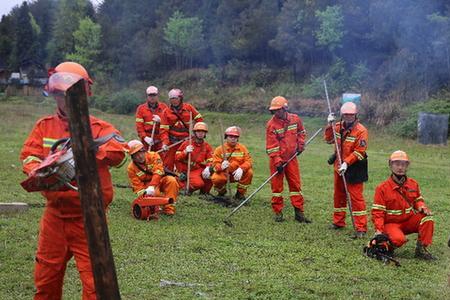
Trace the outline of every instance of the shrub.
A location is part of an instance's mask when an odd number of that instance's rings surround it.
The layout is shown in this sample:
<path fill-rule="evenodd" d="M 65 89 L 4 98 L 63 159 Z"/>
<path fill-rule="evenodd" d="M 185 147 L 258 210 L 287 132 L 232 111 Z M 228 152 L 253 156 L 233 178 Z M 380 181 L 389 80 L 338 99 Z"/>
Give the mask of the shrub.
<path fill-rule="evenodd" d="M 110 108 L 109 110 L 115 113 L 124 114 L 135 113 L 137 106 L 143 102 L 142 95 L 143 94 L 131 89 L 125 89 L 114 94 L 110 98 Z"/>

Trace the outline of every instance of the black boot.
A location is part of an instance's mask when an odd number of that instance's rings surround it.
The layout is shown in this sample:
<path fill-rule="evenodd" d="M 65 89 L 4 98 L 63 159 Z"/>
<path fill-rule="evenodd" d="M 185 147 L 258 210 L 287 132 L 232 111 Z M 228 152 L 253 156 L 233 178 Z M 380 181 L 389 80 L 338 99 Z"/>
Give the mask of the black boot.
<path fill-rule="evenodd" d="M 305 223 L 308 224 L 312 222 L 311 220 L 307 219 L 302 211 L 298 208 L 294 208 L 295 214 L 295 220 L 301 223 Z"/>
<path fill-rule="evenodd" d="M 275 222 L 282 222 L 284 221 L 283 214 L 282 212 L 275 214 L 274 219 Z"/>
<path fill-rule="evenodd" d="M 423 244 L 418 240 L 416 244 L 415 255 L 416 258 L 420 258 L 426 260 L 436 260 L 437 258 L 431 254 Z"/>

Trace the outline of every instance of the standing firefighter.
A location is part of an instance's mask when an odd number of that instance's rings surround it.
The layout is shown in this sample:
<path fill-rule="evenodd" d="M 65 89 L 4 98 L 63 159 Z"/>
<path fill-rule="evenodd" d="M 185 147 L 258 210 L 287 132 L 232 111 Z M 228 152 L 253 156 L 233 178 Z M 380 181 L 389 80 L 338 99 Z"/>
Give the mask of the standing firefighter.
<path fill-rule="evenodd" d="M 180 176 L 181 186 L 184 187 L 186 183 L 186 176 L 189 175 L 190 183 L 188 193 L 191 193 L 196 190 L 200 189 L 200 193 L 206 195 L 210 192 L 212 185 L 211 179 L 212 149 L 210 145 L 204 140 L 208 131 L 207 123 L 199 122 L 193 126 L 194 139 L 191 145 L 188 140 L 182 143 L 176 153 L 176 166 L 177 172 L 180 172 Z M 190 174 L 186 174 L 188 170 L 188 158 L 190 152 L 191 158 L 191 165 Z"/>
<path fill-rule="evenodd" d="M 146 89 L 147 99 L 146 103 L 139 105 L 136 112 L 136 129 L 139 137 L 143 143 L 146 150 L 150 147 L 154 152 L 161 149 L 163 140 L 162 135 L 163 133 L 167 134 L 167 131 L 161 129 L 169 129 L 162 127 L 165 125 L 161 125 L 161 117 L 163 116 L 164 110 L 168 108 L 166 104 L 159 102 L 158 93 L 158 89 L 154 86 L 150 86 Z"/>
<path fill-rule="evenodd" d="M 61 299 L 64 275 L 68 261 L 74 256 L 83 288 L 83 299 L 96 299 L 96 295 L 87 240 L 84 228 L 82 210 L 78 191 L 66 187 L 45 178 L 46 174 L 41 172 L 40 163 L 53 151 L 59 151 L 55 143 L 70 137 L 68 118 L 66 112 L 64 93 L 52 93 L 57 90 L 63 92 L 64 80 L 72 76 L 80 76 L 86 81 L 88 92 L 92 81 L 83 66 L 73 62 L 64 62 L 49 71 L 50 79 L 46 89 L 53 94 L 57 105 L 56 114 L 42 118 L 36 124 L 24 144 L 20 157 L 23 162 L 23 171 L 30 176 L 42 179 L 37 188 L 42 191 L 42 195 L 47 199 L 46 207 L 41 220 L 35 267 L 35 280 L 36 290 L 35 299 Z M 106 208 L 113 199 L 113 189 L 109 167 L 114 166 L 120 166 L 125 160 L 125 151 L 126 145 L 115 139 L 105 139 L 98 149 L 96 155 L 99 176 L 103 194 L 104 208 Z M 111 124 L 91 116 L 90 121 L 93 139 L 98 139 L 111 134 L 120 134 Z M 68 174 L 74 174 L 73 159 L 71 158 L 67 161 L 72 163 L 59 165 L 56 169 L 61 179 Z M 63 83 L 58 87 L 56 78 L 61 78 Z M 71 185 L 77 185 L 72 179 Z"/>
<path fill-rule="evenodd" d="M 334 143 L 333 133 L 338 141 L 335 147 L 339 147 L 339 151 L 342 161 L 341 166 L 336 158 L 336 148 L 334 153 L 327 163 L 334 164 L 334 209 L 332 229 L 342 229 L 345 225 L 347 190 L 351 198 L 352 216 L 356 229 L 355 237 L 360 238 L 364 237 L 367 231 L 367 217 L 366 204 L 363 195 L 363 182 L 367 181 L 367 156 L 366 152 L 368 141 L 368 131 L 359 121 L 357 117 L 357 105 L 351 102 L 345 102 L 340 109 L 341 116 L 341 120 L 335 124 L 335 133 L 332 124 L 335 120 L 335 116 L 331 112 L 327 118 L 328 124 L 325 130 L 324 137 L 326 142 L 330 144 Z M 346 187 L 341 176 L 345 176 L 346 182 Z"/>
<path fill-rule="evenodd" d="M 174 144 L 189 137 L 189 128 L 191 115 L 194 123 L 203 121 L 201 114 L 190 104 L 183 102 L 184 95 L 180 89 L 171 89 L 168 94 L 170 103 L 170 107 L 165 111 L 163 121 L 161 125 L 164 129 L 168 128 L 168 138 L 163 139 L 163 143 L 162 150 L 168 150 L 164 157 L 164 166 L 172 171 L 174 167 L 175 157 L 176 152 L 180 145 L 169 148 L 169 143 Z"/>
<path fill-rule="evenodd" d="M 389 160 L 389 166 L 392 173 L 388 179 L 377 186 L 374 197 L 374 201 L 372 209 L 372 220 L 376 231 L 375 235 L 386 234 L 391 242 L 392 249 L 400 247 L 407 242 L 406 234 L 418 233 L 415 256 L 427 260 L 435 259 L 433 255 L 426 249 L 432 242 L 434 223 L 431 211 L 426 206 L 418 184 L 415 180 L 407 177 L 406 175 L 409 164 L 409 159 L 406 153 L 400 150 L 392 153 Z"/>
<path fill-rule="evenodd" d="M 172 176 L 165 176 L 164 173 L 163 163 L 158 153 L 151 151 L 146 151 L 142 143 L 137 140 L 133 140 L 128 143 L 129 150 L 132 160 L 127 168 L 128 175 L 131 186 L 134 192 L 139 196 L 143 195 L 160 197 L 161 194 L 176 201 L 177 195 L 178 197 L 179 186 L 176 179 Z M 166 204 L 163 209 L 164 214 L 169 215 L 175 215 L 175 206 L 172 204 Z"/>
<path fill-rule="evenodd" d="M 288 113 L 288 102 L 284 97 L 278 96 L 272 99 L 269 109 L 273 116 L 268 122 L 266 126 L 266 151 L 269 156 L 270 172 L 272 174 L 278 171 L 271 181 L 272 197 L 272 209 L 275 214 L 275 222 L 283 222 L 283 215 L 282 211 L 284 206 L 282 194 L 283 190 L 283 179 L 286 174 L 286 179 L 288 183 L 291 203 L 294 208 L 295 216 L 295 220 L 302 223 L 312 223 L 304 215 L 304 200 L 301 190 L 301 182 L 299 165 L 297 159 L 292 159 L 284 168 L 283 165 L 294 155 L 299 155 L 304 149 L 306 132 L 301 119 L 296 114 Z"/>
<path fill-rule="evenodd" d="M 235 203 L 245 199 L 245 195 L 248 188 L 251 183 L 253 175 L 252 164 L 252 159 L 246 147 L 238 142 L 241 134 L 241 129 L 235 125 L 226 129 L 224 135 L 226 142 L 222 145 L 216 148 L 213 154 L 213 166 L 214 172 L 211 177 L 214 186 L 217 191 L 219 196 L 224 196 L 227 192 L 227 183 L 232 182 L 237 182 L 237 190 L 234 197 Z"/>

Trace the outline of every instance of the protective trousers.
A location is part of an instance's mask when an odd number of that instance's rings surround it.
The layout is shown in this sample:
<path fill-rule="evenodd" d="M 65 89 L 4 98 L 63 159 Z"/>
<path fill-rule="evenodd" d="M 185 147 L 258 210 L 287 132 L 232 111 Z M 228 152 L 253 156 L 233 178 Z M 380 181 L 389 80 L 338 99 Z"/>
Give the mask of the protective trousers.
<path fill-rule="evenodd" d="M 179 190 L 179 185 L 175 177 L 171 176 L 166 176 L 162 177 L 159 184 L 156 189 L 155 194 L 157 196 L 162 196 L 174 199 L 174 201 L 176 201 Z M 164 206 L 163 210 L 164 214 L 169 215 L 174 215 L 176 211 L 175 205 L 173 204 L 168 204 Z"/>
<path fill-rule="evenodd" d="M 434 229 L 434 222 L 431 217 L 426 215 L 422 213 L 418 213 L 413 215 L 407 220 L 401 223 L 388 223 L 384 224 L 384 231 L 389 237 L 391 241 L 394 246 L 399 247 L 406 243 L 408 241 L 406 237 L 407 234 L 418 233 L 418 239 L 425 247 L 429 246 L 432 242 L 433 233 Z"/>
<path fill-rule="evenodd" d="M 164 165 L 164 167 L 171 171 L 174 171 L 175 159 L 176 152 L 180 146 L 180 144 L 177 145 L 172 147 L 166 152 L 162 152 L 161 158 L 162 158 Z"/>
<path fill-rule="evenodd" d="M 73 255 L 79 273 L 83 288 L 82 295 L 82 299 L 96 299 L 94 282 L 86 237 L 82 217 L 72 218 L 60 218 L 50 213 L 46 210 L 43 215 L 41 220 L 38 245 L 36 256 L 35 271 L 35 281 L 36 291 L 34 299 L 61 299 L 63 282 L 65 271 L 68 262 Z"/>
<path fill-rule="evenodd" d="M 356 230 L 358 231 L 367 232 L 367 216 L 366 205 L 363 194 L 363 183 L 351 184 L 347 182 L 348 191 L 350 195 L 352 208 L 352 213 L 354 218 Z M 341 176 L 336 172 L 334 172 L 334 207 L 333 222 L 334 224 L 342 227 L 345 226 L 345 219 L 347 208 L 346 196 L 344 184 Z"/>
<path fill-rule="evenodd" d="M 203 169 L 196 169 L 190 171 L 189 178 L 190 184 L 189 191 L 192 192 L 199 190 L 203 193 L 209 193 L 212 187 L 212 181 L 209 179 L 205 179 L 202 177 L 202 173 Z M 180 183 L 181 189 L 185 188 L 187 181 L 181 181 Z"/>
<path fill-rule="evenodd" d="M 212 174 L 211 179 L 212 183 L 216 190 L 220 193 L 224 193 L 226 188 L 227 178 L 227 172 L 223 171 L 221 172 L 216 172 Z M 241 195 L 245 195 L 248 188 L 251 183 L 253 176 L 253 171 L 251 168 L 246 171 L 244 171 L 242 176 L 237 185 L 237 192 L 241 194 Z M 229 178 L 231 183 L 236 182 L 233 177 L 232 173 L 238 168 L 229 167 Z"/>
<path fill-rule="evenodd" d="M 292 206 L 300 209 L 303 213 L 304 209 L 304 199 L 302 195 L 301 188 L 301 182 L 299 166 L 297 159 L 293 159 L 287 164 L 282 173 L 279 173 L 272 178 L 271 183 L 272 197 L 271 201 L 272 207 L 273 212 L 277 214 L 282 212 L 284 206 L 283 195 L 282 197 L 283 187 L 283 180 L 285 176 L 288 183 L 289 189 L 289 194 Z M 276 166 L 271 159 L 270 166 L 270 170 L 271 174 L 276 173 Z"/>

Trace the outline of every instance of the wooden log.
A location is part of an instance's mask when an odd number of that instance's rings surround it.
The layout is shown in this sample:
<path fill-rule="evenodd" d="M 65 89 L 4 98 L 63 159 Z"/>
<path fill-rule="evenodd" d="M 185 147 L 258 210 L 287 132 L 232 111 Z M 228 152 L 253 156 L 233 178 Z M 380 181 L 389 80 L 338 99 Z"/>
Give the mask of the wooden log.
<path fill-rule="evenodd" d="M 85 81 L 82 79 L 73 85 L 66 93 L 65 102 L 69 119 L 69 123 L 71 138 L 71 143 L 74 156 L 77 181 L 83 214 L 84 224 L 89 250 L 97 297 L 99 299 L 120 299 L 120 295 L 118 285 L 113 256 L 110 244 L 108 231 L 103 204 L 102 194 L 96 161 L 93 139 L 90 124 L 88 105 L 85 87 Z"/>
<path fill-rule="evenodd" d="M 20 213 L 25 212 L 27 211 L 29 207 L 27 203 L 17 202 L 13 202 L 9 203 L 0 203 L 0 214 L 15 213 Z"/>

